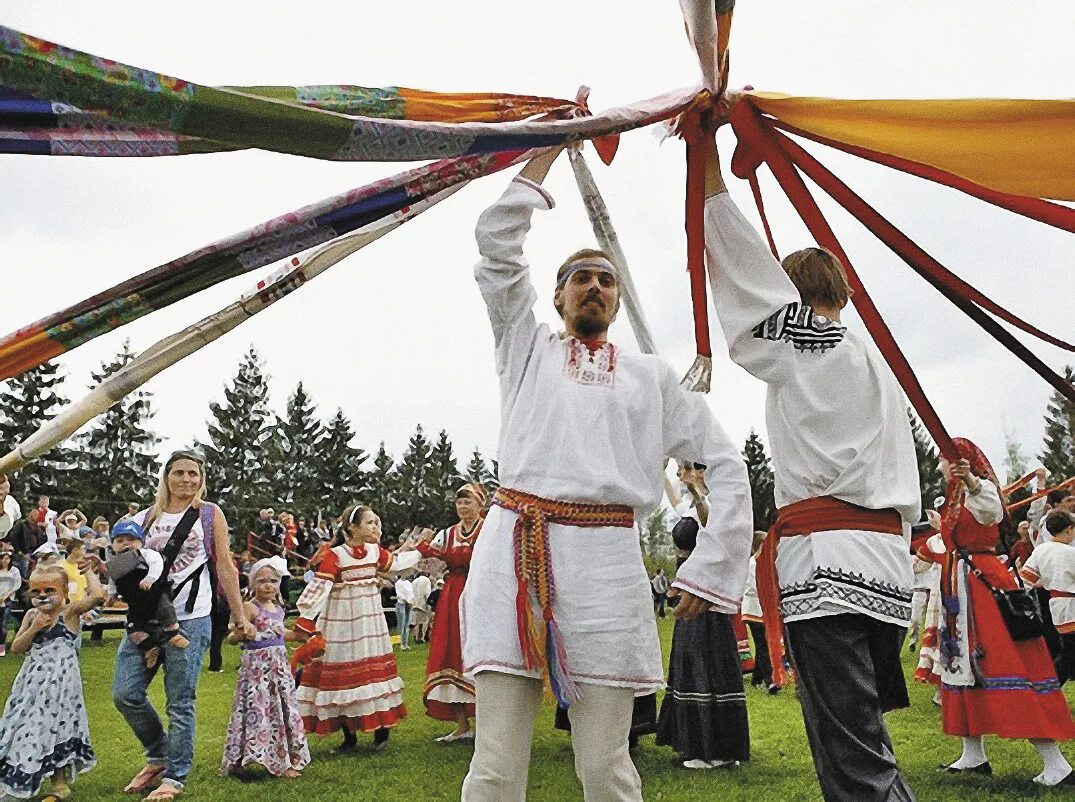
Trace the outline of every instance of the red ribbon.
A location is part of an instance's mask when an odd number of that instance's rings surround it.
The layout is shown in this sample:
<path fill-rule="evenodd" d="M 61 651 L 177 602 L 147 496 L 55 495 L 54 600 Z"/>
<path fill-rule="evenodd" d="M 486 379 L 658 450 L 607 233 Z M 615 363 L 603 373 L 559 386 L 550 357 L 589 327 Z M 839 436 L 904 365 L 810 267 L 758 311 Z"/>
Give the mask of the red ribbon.
<path fill-rule="evenodd" d="M 1075 387 L 1054 371 L 986 313 L 985 309 L 1050 343 L 1073 351 L 1075 347 L 1036 329 L 993 302 L 950 272 L 856 194 L 798 145 L 784 135 L 770 128 L 769 133 L 789 159 L 907 264 L 1001 344 L 1066 397 L 1075 402 Z"/>
<path fill-rule="evenodd" d="M 738 139 L 738 146 L 732 160 L 732 171 L 741 178 L 748 176 L 763 161 L 767 163 L 789 199 L 819 245 L 828 249 L 842 262 L 853 291 L 852 302 L 878 347 L 944 457 L 955 460 L 955 449 L 943 424 L 925 394 L 917 378 L 824 217 L 789 157 L 774 139 L 775 132 L 767 126 L 754 106 L 744 99 L 733 110 L 730 121 Z"/>

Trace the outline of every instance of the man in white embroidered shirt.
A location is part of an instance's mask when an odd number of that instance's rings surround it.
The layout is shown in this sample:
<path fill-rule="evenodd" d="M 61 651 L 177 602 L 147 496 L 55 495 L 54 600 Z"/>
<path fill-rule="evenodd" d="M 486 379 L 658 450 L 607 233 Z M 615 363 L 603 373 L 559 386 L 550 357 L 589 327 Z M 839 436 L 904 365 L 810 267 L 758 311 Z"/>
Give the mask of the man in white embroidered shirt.
<path fill-rule="evenodd" d="M 920 515 L 920 493 L 914 447 L 902 392 L 879 353 L 840 324 L 840 313 L 851 295 L 842 265 L 829 252 L 813 247 L 786 256 L 781 267 L 731 200 L 724 187 L 714 142 L 709 145 L 706 181 L 706 259 L 716 308 L 733 361 L 767 383 L 766 418 L 772 453 L 778 514 L 758 561 L 758 584 L 775 670 L 779 670 L 782 616 L 797 677 L 807 732 L 824 799 L 851 802 L 910 800 L 914 798 L 899 772 L 881 713 L 909 704 L 899 657 L 912 599 L 912 570 L 908 556 L 910 528 Z"/>
<path fill-rule="evenodd" d="M 533 310 L 537 298 L 522 251 L 534 209 L 551 209 L 554 201 L 540 185 L 557 154 L 552 152 L 531 161 L 498 201 L 480 217 L 476 233 L 481 259 L 474 272 L 491 318 L 502 400 L 499 457 L 500 488 L 475 546 L 467 586 L 461 602 L 464 668 L 475 677 L 477 716 L 475 753 L 461 793 L 466 802 L 517 802 L 525 799 L 532 727 L 541 703 L 543 677 L 570 716 L 576 770 L 588 802 L 638 802 L 642 785 L 627 750 L 633 698 L 663 688 L 663 672 L 650 588 L 634 523 L 660 503 L 664 458 L 705 464 L 712 516 L 698 536 L 698 547 L 672 583 L 682 597 L 676 614 L 689 617 L 710 606 L 734 612 L 744 589 L 752 532 L 749 490 L 743 461 L 712 415 L 702 396 L 684 391 L 670 367 L 653 356 L 623 352 L 606 338 L 619 305 L 619 286 L 612 261 L 600 251 L 578 251 L 559 268 L 553 301 L 567 332 L 561 336 L 536 320 Z"/>

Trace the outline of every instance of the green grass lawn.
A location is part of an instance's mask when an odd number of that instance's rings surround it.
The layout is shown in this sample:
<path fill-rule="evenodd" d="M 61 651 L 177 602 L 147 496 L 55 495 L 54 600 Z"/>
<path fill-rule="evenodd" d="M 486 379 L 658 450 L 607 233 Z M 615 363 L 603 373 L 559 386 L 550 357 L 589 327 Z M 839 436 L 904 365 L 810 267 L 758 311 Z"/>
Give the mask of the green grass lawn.
<path fill-rule="evenodd" d="M 359 752 L 341 758 L 330 754 L 340 736 L 310 739 L 314 760 L 301 780 L 287 781 L 264 777 L 246 782 L 217 776 L 239 659 L 238 649 L 227 646 L 224 674 L 203 674 L 198 691 L 198 733 L 195 764 L 186 797 L 202 800 L 338 800 L 393 802 L 428 800 L 457 800 L 472 748 L 469 744 L 433 744 L 433 738 L 448 731 L 451 726 L 426 718 L 421 702 L 426 646 L 398 654 L 410 716 L 393 732 L 387 751 L 372 754 L 368 735 L 361 740 Z M 748 688 L 752 760 L 733 771 L 694 772 L 680 768 L 671 749 L 655 746 L 652 737 L 645 737 L 636 761 L 644 783 L 644 799 L 689 802 L 696 800 L 815 800 L 820 798 L 798 705 L 791 691 L 772 697 Z M 959 755 L 959 742 L 940 733 L 939 710 L 929 702 L 933 690 L 916 684 L 911 688 L 912 708 L 887 716 L 897 756 L 919 800 L 1005 800 L 1073 798 L 1071 794 L 1041 790 L 1031 782 L 1041 764 L 1029 743 L 987 739 L 987 747 L 995 773 L 992 778 L 951 776 L 936 772 L 938 763 L 954 760 Z M 143 764 L 139 744 L 111 703 L 109 690 L 118 639 L 114 634 L 101 646 L 84 645 L 82 668 L 93 741 L 99 760 L 97 768 L 75 782 L 74 800 L 132 800 L 119 790 Z M 529 800 L 581 801 L 581 791 L 574 774 L 568 734 L 552 729 L 554 708 L 548 702 L 535 730 Z M 0 696 L 5 698 L 22 658 L 12 655 L 0 660 Z M 672 630 L 670 618 L 659 626 L 666 655 Z M 163 708 L 163 694 L 159 678 L 154 685 L 154 698 Z M 912 657 L 906 652 L 905 666 L 910 674 Z M 1075 746 L 1064 749 L 1075 763 Z"/>

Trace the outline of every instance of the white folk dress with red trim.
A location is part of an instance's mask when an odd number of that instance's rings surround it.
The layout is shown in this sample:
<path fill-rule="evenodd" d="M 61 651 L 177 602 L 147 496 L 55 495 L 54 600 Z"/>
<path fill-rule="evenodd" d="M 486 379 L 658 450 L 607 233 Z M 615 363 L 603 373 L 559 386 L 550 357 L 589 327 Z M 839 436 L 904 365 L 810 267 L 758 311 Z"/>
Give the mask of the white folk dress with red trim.
<path fill-rule="evenodd" d="M 351 731 L 371 732 L 380 728 L 395 726 L 406 714 L 402 693 L 404 684 L 399 677 L 380 597 L 377 574 L 412 568 L 422 556 L 417 552 L 390 553 L 373 543 L 363 547 L 339 546 L 332 549 L 319 564 L 315 579 L 306 588 L 297 603 L 301 615 L 294 628 L 309 633 L 320 631 L 326 642 L 324 655 L 304 668 L 297 694 L 305 728 L 310 733 L 327 734 L 345 727 Z"/>
<path fill-rule="evenodd" d="M 492 323 L 501 397 L 499 479 L 505 487 L 555 501 L 630 506 L 639 523 L 661 502 L 664 456 L 706 464 L 711 513 L 690 559 L 679 569 L 675 585 L 704 598 L 724 612 L 735 612 L 744 589 L 753 530 L 749 488 L 742 456 L 718 424 L 701 395 L 684 390 L 672 368 L 662 360 L 605 343 L 595 349 L 572 337 L 562 337 L 536 320 L 533 308 L 537 298 L 522 250 L 533 210 L 554 205 L 545 190 L 519 177 L 478 222 L 476 235 L 482 259 L 474 271 Z M 665 686 L 648 576 L 643 564 L 637 527 L 576 527 L 550 523 L 548 537 L 556 595 L 552 612 L 564 642 L 567 668 L 575 683 L 629 687 L 645 693 Z M 469 674 L 492 671 L 535 677 L 539 674 L 525 668 L 519 643 L 513 546 L 516 513 L 494 505 L 474 547 L 470 571 L 461 602 L 464 670 Z M 545 304 L 552 306 L 552 275 Z"/>

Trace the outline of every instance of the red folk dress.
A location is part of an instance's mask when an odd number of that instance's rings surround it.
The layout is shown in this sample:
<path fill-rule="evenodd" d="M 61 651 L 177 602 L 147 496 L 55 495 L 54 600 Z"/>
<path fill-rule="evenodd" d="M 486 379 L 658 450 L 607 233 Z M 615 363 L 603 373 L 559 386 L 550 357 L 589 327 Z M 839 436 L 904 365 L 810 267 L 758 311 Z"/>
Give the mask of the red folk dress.
<path fill-rule="evenodd" d="M 316 577 L 306 588 L 297 603 L 301 615 L 294 628 L 309 634 L 319 630 L 326 641 L 324 654 L 305 667 L 297 693 L 299 708 L 307 732 L 325 735 L 345 727 L 349 730 L 369 732 L 394 726 L 407 715 L 403 700 L 403 683 L 399 676 L 380 597 L 377 575 L 410 568 L 419 560 L 417 552 L 390 553 L 373 543 L 360 547 L 342 545 L 328 551 L 317 567 Z"/>
<path fill-rule="evenodd" d="M 475 715 L 475 694 L 473 684 L 464 678 L 461 645 L 459 604 L 469 572 L 472 548 L 480 532 L 483 521 L 481 518 L 470 535 L 464 534 L 461 523 L 446 530 L 431 543 L 421 543 L 416 547 L 424 556 L 438 558 L 446 563 L 448 571 L 436 608 L 430 638 L 430 648 L 427 663 L 427 676 L 423 697 L 427 715 L 437 720 L 456 721 L 453 705 L 464 704 L 468 718 Z"/>
<path fill-rule="evenodd" d="M 1005 738 L 1066 740 L 1075 737 L 1075 727 L 1043 638 L 1015 642 L 1010 636 L 991 592 L 973 573 L 966 574 L 963 560 L 954 555 L 952 547 L 966 550 L 972 563 L 995 589 L 1016 589 L 1016 580 L 993 552 L 999 540 L 998 526 L 980 524 L 965 505 L 950 532 L 943 533 L 949 550 L 943 569 L 942 594 L 957 592 L 960 603 L 968 599 L 969 615 L 948 616 L 949 595 L 942 610 L 941 661 L 943 669 L 941 691 L 942 722 L 944 733 L 955 736 L 979 736 L 992 733 Z M 963 667 L 961 674 L 973 673 L 973 683 L 958 682 L 948 669 L 952 665 L 945 654 L 951 632 L 963 643 L 969 656 L 978 656 Z M 966 626 L 965 638 L 958 630 Z"/>

